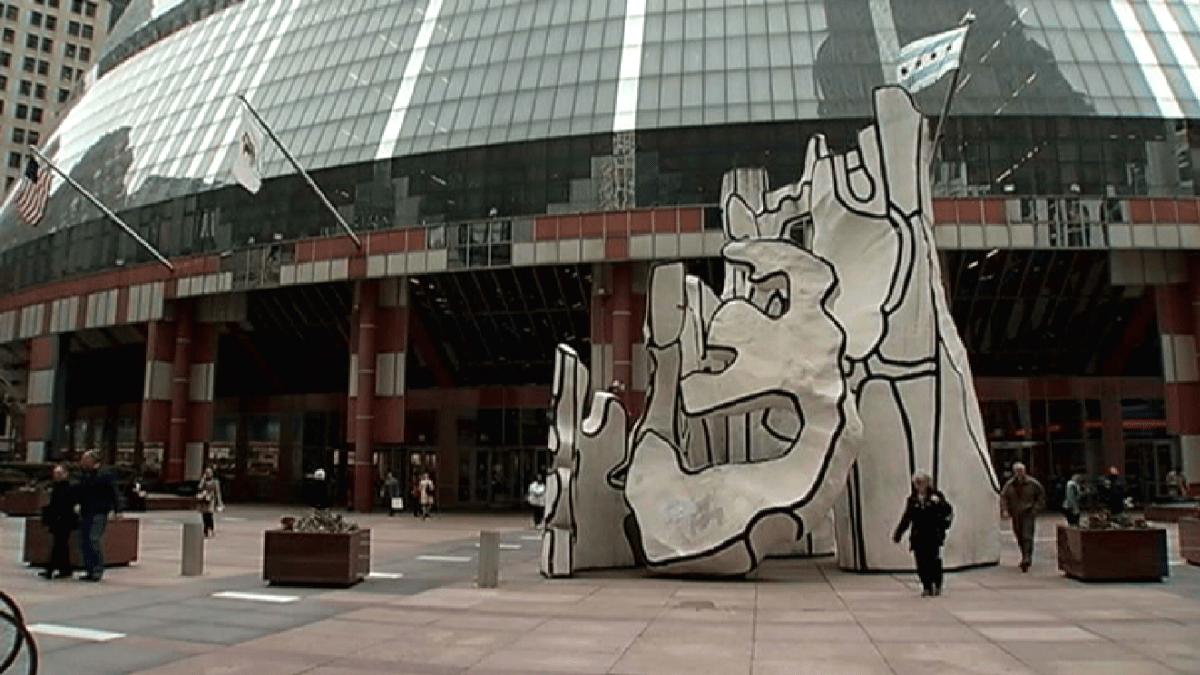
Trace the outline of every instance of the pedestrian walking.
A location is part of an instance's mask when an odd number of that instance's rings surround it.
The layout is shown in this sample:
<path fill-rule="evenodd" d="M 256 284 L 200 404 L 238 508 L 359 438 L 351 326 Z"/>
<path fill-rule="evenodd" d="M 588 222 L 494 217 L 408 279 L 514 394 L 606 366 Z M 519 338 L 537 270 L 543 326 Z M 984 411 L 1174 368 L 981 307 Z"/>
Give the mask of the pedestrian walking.
<path fill-rule="evenodd" d="M 526 500 L 531 507 L 533 522 L 535 528 L 540 526 L 544 517 L 546 486 L 540 475 L 536 475 L 528 487 Z"/>
<path fill-rule="evenodd" d="M 49 502 L 42 510 L 42 524 L 50 532 L 52 539 L 52 546 L 50 559 L 46 569 L 39 573 L 42 578 L 48 579 L 69 577 L 72 573 L 72 565 L 70 559 L 70 533 L 78 527 L 78 518 L 75 512 L 75 497 L 69 474 L 62 464 L 53 467 L 53 483 Z"/>
<path fill-rule="evenodd" d="M 381 495 L 385 502 L 388 512 L 389 517 L 394 515 L 398 512 L 403 512 L 404 507 L 403 500 L 403 493 L 400 481 L 395 476 L 392 472 L 388 472 L 385 480 L 381 489 Z"/>
<path fill-rule="evenodd" d="M 435 492 L 435 486 L 428 473 L 423 473 L 420 481 L 418 485 L 420 496 L 421 515 L 423 519 L 427 519 L 434 504 Z"/>
<path fill-rule="evenodd" d="M 1111 517 L 1122 514 L 1126 510 L 1127 488 L 1124 478 L 1116 466 L 1110 466 L 1103 482 L 1104 490 L 1104 504 Z"/>
<path fill-rule="evenodd" d="M 324 469 L 318 468 L 312 473 L 312 484 L 310 501 L 315 509 L 329 509 L 331 504 L 330 497 L 330 487 L 326 478 L 326 473 Z"/>
<path fill-rule="evenodd" d="M 934 488 L 932 479 L 927 473 L 919 472 L 913 475 L 911 493 L 907 499 L 902 517 L 893 535 L 894 542 L 899 543 L 905 531 L 909 529 L 909 544 L 915 559 L 918 575 L 923 588 L 922 597 L 937 596 L 941 594 L 943 583 L 943 570 L 940 550 L 944 543 L 946 532 L 952 523 L 953 511 L 944 494 Z"/>
<path fill-rule="evenodd" d="M 214 511 L 223 511 L 224 507 L 219 480 L 215 476 L 211 468 L 206 468 L 199 483 L 197 497 L 203 522 L 204 534 L 207 537 L 215 536 Z"/>
<path fill-rule="evenodd" d="M 1187 487 L 1186 479 L 1179 468 L 1172 468 L 1165 477 L 1165 485 L 1168 497 L 1177 498 L 1185 496 L 1187 491 Z"/>
<path fill-rule="evenodd" d="M 1027 572 L 1032 563 L 1032 556 L 1034 544 L 1036 513 L 1045 505 L 1045 491 L 1039 481 L 1028 475 L 1025 465 L 1018 462 L 1013 465 L 1013 475 L 1004 486 L 1001 492 L 1002 507 L 1011 517 L 1013 531 L 1021 552 L 1021 561 L 1019 566 L 1022 572 Z"/>
<path fill-rule="evenodd" d="M 418 474 L 413 477 L 409 493 L 411 498 L 412 507 L 412 511 L 414 518 L 420 518 L 422 511 L 421 488 L 421 479 L 424 474 Z"/>
<path fill-rule="evenodd" d="M 110 512 L 119 518 L 120 500 L 111 473 L 103 466 L 99 453 L 93 450 L 84 453 L 81 460 L 82 475 L 77 490 L 79 509 L 81 560 L 85 574 L 79 580 L 97 582 L 103 578 L 104 566 L 102 543 Z"/>
<path fill-rule="evenodd" d="M 1063 511 L 1067 521 L 1070 526 L 1078 526 L 1080 521 L 1081 513 L 1081 505 L 1082 489 L 1081 485 L 1082 477 L 1080 474 L 1073 474 L 1066 484 L 1064 500 L 1062 505 Z"/>

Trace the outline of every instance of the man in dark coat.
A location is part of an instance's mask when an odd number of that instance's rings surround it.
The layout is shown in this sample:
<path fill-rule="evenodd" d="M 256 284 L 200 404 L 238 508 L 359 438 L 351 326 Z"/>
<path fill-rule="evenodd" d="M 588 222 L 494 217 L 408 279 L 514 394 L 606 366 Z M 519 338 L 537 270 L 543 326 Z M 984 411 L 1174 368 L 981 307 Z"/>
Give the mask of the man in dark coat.
<path fill-rule="evenodd" d="M 71 532 L 78 527 L 78 520 L 74 511 L 75 499 L 74 491 L 69 479 L 69 474 L 64 466 L 56 465 L 53 470 L 53 484 L 49 503 L 42 510 L 42 523 L 52 535 L 52 549 L 49 563 L 45 570 L 40 573 L 41 578 L 52 579 L 57 574 L 58 578 L 69 577 L 73 571 L 70 556 L 69 541 Z"/>
<path fill-rule="evenodd" d="M 1019 566 L 1022 572 L 1027 572 L 1031 565 L 1035 534 L 1036 514 L 1045 504 L 1045 491 L 1039 481 L 1028 475 L 1025 465 L 1019 462 L 1013 465 L 1013 477 L 1002 487 L 1001 496 L 1003 510 L 1010 515 L 1014 534 L 1020 549 L 1022 558 Z"/>
<path fill-rule="evenodd" d="M 85 573 L 80 579 L 86 581 L 100 581 L 104 573 L 102 542 L 108 519 L 109 512 L 119 513 L 120 500 L 111 473 L 102 467 L 99 454 L 95 451 L 87 451 L 81 459 L 82 475 L 77 492 L 80 509 L 80 538 L 81 558 Z"/>
<path fill-rule="evenodd" d="M 908 498 L 903 516 L 894 533 L 893 540 L 899 543 L 905 531 L 910 529 L 909 542 L 916 562 L 918 575 L 923 587 L 922 597 L 941 595 L 943 581 L 943 572 L 940 551 L 952 519 L 952 508 L 942 493 L 934 489 L 931 477 L 924 473 L 916 473 L 912 480 L 912 492 Z"/>

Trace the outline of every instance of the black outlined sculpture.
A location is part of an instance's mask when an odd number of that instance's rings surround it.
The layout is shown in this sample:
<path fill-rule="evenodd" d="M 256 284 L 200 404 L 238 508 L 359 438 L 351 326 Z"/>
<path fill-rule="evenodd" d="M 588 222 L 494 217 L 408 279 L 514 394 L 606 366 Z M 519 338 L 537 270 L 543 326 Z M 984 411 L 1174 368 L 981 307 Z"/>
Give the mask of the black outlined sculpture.
<path fill-rule="evenodd" d="M 723 188 L 726 278 L 720 297 L 676 263 L 652 269 L 645 334 L 652 375 L 645 413 L 628 436 L 613 430 L 625 419 L 615 398 L 599 393 L 587 411 L 587 372 L 570 350 L 559 349 L 554 394 L 557 417 L 551 445 L 557 470 L 550 492 L 542 571 L 551 576 L 631 561 L 637 552 L 651 569 L 678 574 L 737 575 L 751 571 L 764 556 L 790 548 L 834 508 L 839 565 L 852 569 L 908 570 L 912 559 L 890 540 L 890 515 L 902 504 L 915 470 L 929 471 L 955 505 L 958 516 L 944 550 L 947 568 L 996 563 L 1000 554 L 996 489 L 966 354 L 947 306 L 932 232 L 929 181 L 930 146 L 925 120 L 904 90 L 892 87 L 874 92 L 876 124 L 861 131 L 857 148 L 840 156 L 829 152 L 822 137 L 811 139 L 801 180 L 771 192 L 764 170 L 737 170 L 726 175 Z M 628 550 L 593 537 L 612 537 L 628 514 Z M 596 483 L 602 465 L 620 454 L 622 459 Z"/>

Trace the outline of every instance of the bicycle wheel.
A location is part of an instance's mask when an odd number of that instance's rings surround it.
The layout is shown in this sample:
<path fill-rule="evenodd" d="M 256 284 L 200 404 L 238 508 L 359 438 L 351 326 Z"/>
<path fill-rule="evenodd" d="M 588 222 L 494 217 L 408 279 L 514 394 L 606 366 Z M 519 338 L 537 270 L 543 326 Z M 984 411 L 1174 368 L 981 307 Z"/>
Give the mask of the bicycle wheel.
<path fill-rule="evenodd" d="M 0 664 L 0 675 L 36 675 L 38 666 L 38 654 L 36 644 L 32 636 L 21 622 L 6 612 L 0 610 L 0 652 L 4 657 Z"/>

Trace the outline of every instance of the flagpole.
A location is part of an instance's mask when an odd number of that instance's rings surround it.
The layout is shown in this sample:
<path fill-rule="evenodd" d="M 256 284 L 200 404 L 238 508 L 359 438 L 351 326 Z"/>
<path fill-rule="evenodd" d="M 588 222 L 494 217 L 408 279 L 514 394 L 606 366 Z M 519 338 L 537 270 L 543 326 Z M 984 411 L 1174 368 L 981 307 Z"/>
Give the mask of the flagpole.
<path fill-rule="evenodd" d="M 319 198 L 323 205 L 333 216 L 346 233 L 354 242 L 358 248 L 362 249 L 362 243 L 360 238 L 340 214 L 308 173 L 284 145 L 266 122 L 243 95 L 239 93 L 236 95 L 259 124 L 296 170 L 302 175 L 308 185 Z"/>
<path fill-rule="evenodd" d="M 87 199 L 112 221 L 120 227 L 168 269 L 174 271 L 174 265 L 148 242 L 105 205 L 96 197 L 59 168 L 34 146 L 28 146 L 31 152 L 56 174 L 64 179 L 70 186 Z"/>
<path fill-rule="evenodd" d="M 959 24 L 968 27 L 964 33 L 958 65 L 954 70 L 950 84 L 938 122 L 933 139 L 933 149 L 937 150 L 944 131 L 944 126 L 951 109 L 953 98 L 957 90 L 966 52 L 966 48 L 969 38 L 969 28 L 976 18 L 973 11 L 968 11 Z"/>

